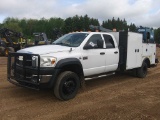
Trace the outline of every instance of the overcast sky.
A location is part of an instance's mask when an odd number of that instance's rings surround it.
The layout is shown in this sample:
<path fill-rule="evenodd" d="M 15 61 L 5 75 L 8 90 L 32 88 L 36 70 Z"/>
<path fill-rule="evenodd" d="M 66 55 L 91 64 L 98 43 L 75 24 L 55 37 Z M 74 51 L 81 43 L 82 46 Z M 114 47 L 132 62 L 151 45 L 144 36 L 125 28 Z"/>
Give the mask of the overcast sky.
<path fill-rule="evenodd" d="M 78 15 L 83 15 L 87 14 L 90 17 L 96 18 L 100 21 L 111 19 L 114 17 L 117 19 L 118 17 L 121 19 L 126 19 L 128 23 L 134 23 L 138 26 L 140 25 L 148 27 L 160 27 L 160 0 L 2 0 L 4 1 L 0 3 L 0 22 L 1 24 L 6 17 L 23 18 L 33 18 L 38 19 L 43 18 L 43 17 L 47 19 L 51 17 L 59 17 L 64 18 L 71 17 L 77 14 Z"/>

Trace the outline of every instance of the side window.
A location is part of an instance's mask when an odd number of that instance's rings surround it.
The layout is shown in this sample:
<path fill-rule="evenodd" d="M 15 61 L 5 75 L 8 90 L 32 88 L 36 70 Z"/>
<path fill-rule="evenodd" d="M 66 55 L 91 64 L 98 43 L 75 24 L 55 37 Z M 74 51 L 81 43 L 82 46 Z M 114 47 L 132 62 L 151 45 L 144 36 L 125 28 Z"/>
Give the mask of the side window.
<path fill-rule="evenodd" d="M 115 48 L 114 42 L 111 36 L 109 35 L 103 34 L 104 39 L 106 44 L 106 48 Z"/>
<path fill-rule="evenodd" d="M 103 48 L 103 46 L 99 47 L 97 44 L 98 39 L 99 40 L 103 40 L 102 39 L 100 34 L 96 34 L 92 35 L 89 39 L 87 43 L 87 45 L 91 46 L 92 49 L 96 48 L 94 49 L 99 48 Z"/>

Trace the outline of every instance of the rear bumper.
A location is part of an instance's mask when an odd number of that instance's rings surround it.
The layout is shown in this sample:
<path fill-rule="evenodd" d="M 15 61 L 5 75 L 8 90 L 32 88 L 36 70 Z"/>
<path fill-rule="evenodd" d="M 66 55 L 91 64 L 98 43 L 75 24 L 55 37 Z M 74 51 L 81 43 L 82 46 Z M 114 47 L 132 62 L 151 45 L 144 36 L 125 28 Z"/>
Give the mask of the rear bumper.
<path fill-rule="evenodd" d="M 155 59 L 155 64 L 151 64 L 150 67 L 156 67 L 159 62 L 158 58 Z"/>
<path fill-rule="evenodd" d="M 155 60 L 155 63 L 159 63 L 159 61 L 157 57 Z"/>

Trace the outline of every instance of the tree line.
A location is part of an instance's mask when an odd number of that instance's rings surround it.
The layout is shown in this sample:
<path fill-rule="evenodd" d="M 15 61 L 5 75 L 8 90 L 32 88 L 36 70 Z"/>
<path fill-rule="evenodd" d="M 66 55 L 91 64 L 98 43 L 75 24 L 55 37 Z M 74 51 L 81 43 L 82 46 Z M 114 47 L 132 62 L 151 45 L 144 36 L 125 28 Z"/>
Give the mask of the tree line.
<path fill-rule="evenodd" d="M 75 31 L 86 31 L 90 30 L 89 25 L 100 26 L 100 25 L 105 28 L 113 30 L 114 29 L 118 30 L 116 31 L 124 30 L 128 30 L 133 32 L 137 32 L 137 28 L 139 28 L 133 23 L 132 23 L 129 25 L 128 25 L 126 20 L 124 19 L 117 18 L 117 19 L 114 18 L 103 21 L 102 20 L 102 24 L 100 24 L 99 20 L 95 18 L 92 18 L 87 15 L 82 16 L 74 15 L 76 16 L 66 18 L 66 19 L 59 18 L 53 17 L 49 19 L 42 18 L 38 20 L 39 19 L 30 19 L 22 18 L 24 19 L 13 18 L 9 17 L 4 20 L 2 24 L 0 24 L 0 28 L 8 28 L 14 30 L 18 32 L 22 32 L 25 37 L 30 39 L 33 37 L 33 33 L 38 32 L 44 32 L 46 33 L 48 38 L 53 40 L 57 38 L 60 35 Z M 156 29 L 155 30 L 155 41 L 159 43 L 160 41 L 160 28 Z"/>

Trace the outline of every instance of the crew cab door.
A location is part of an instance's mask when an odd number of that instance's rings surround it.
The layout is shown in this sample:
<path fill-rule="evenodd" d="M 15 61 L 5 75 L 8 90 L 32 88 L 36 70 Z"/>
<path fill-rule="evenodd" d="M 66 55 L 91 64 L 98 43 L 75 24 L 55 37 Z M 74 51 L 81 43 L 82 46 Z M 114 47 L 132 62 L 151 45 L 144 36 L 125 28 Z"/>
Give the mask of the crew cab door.
<path fill-rule="evenodd" d="M 83 52 L 82 57 L 82 61 L 84 73 L 85 76 L 95 75 L 97 74 L 104 73 L 105 71 L 105 59 L 106 61 L 105 52 L 104 45 L 102 46 L 100 48 L 97 44 L 97 40 L 101 40 L 103 43 L 104 44 L 104 41 L 103 42 L 101 34 L 93 34 L 88 40 L 84 47 L 83 46 L 82 54 Z M 88 49 L 84 48 L 87 46 L 91 46 L 87 48 Z"/>
<path fill-rule="evenodd" d="M 117 46 L 117 44 L 111 35 L 107 34 L 102 34 L 103 37 L 105 42 L 105 49 L 106 47 L 105 52 L 105 57 L 106 63 L 105 67 L 106 65 L 105 72 L 115 71 L 118 67 L 119 57 L 119 50 Z"/>

